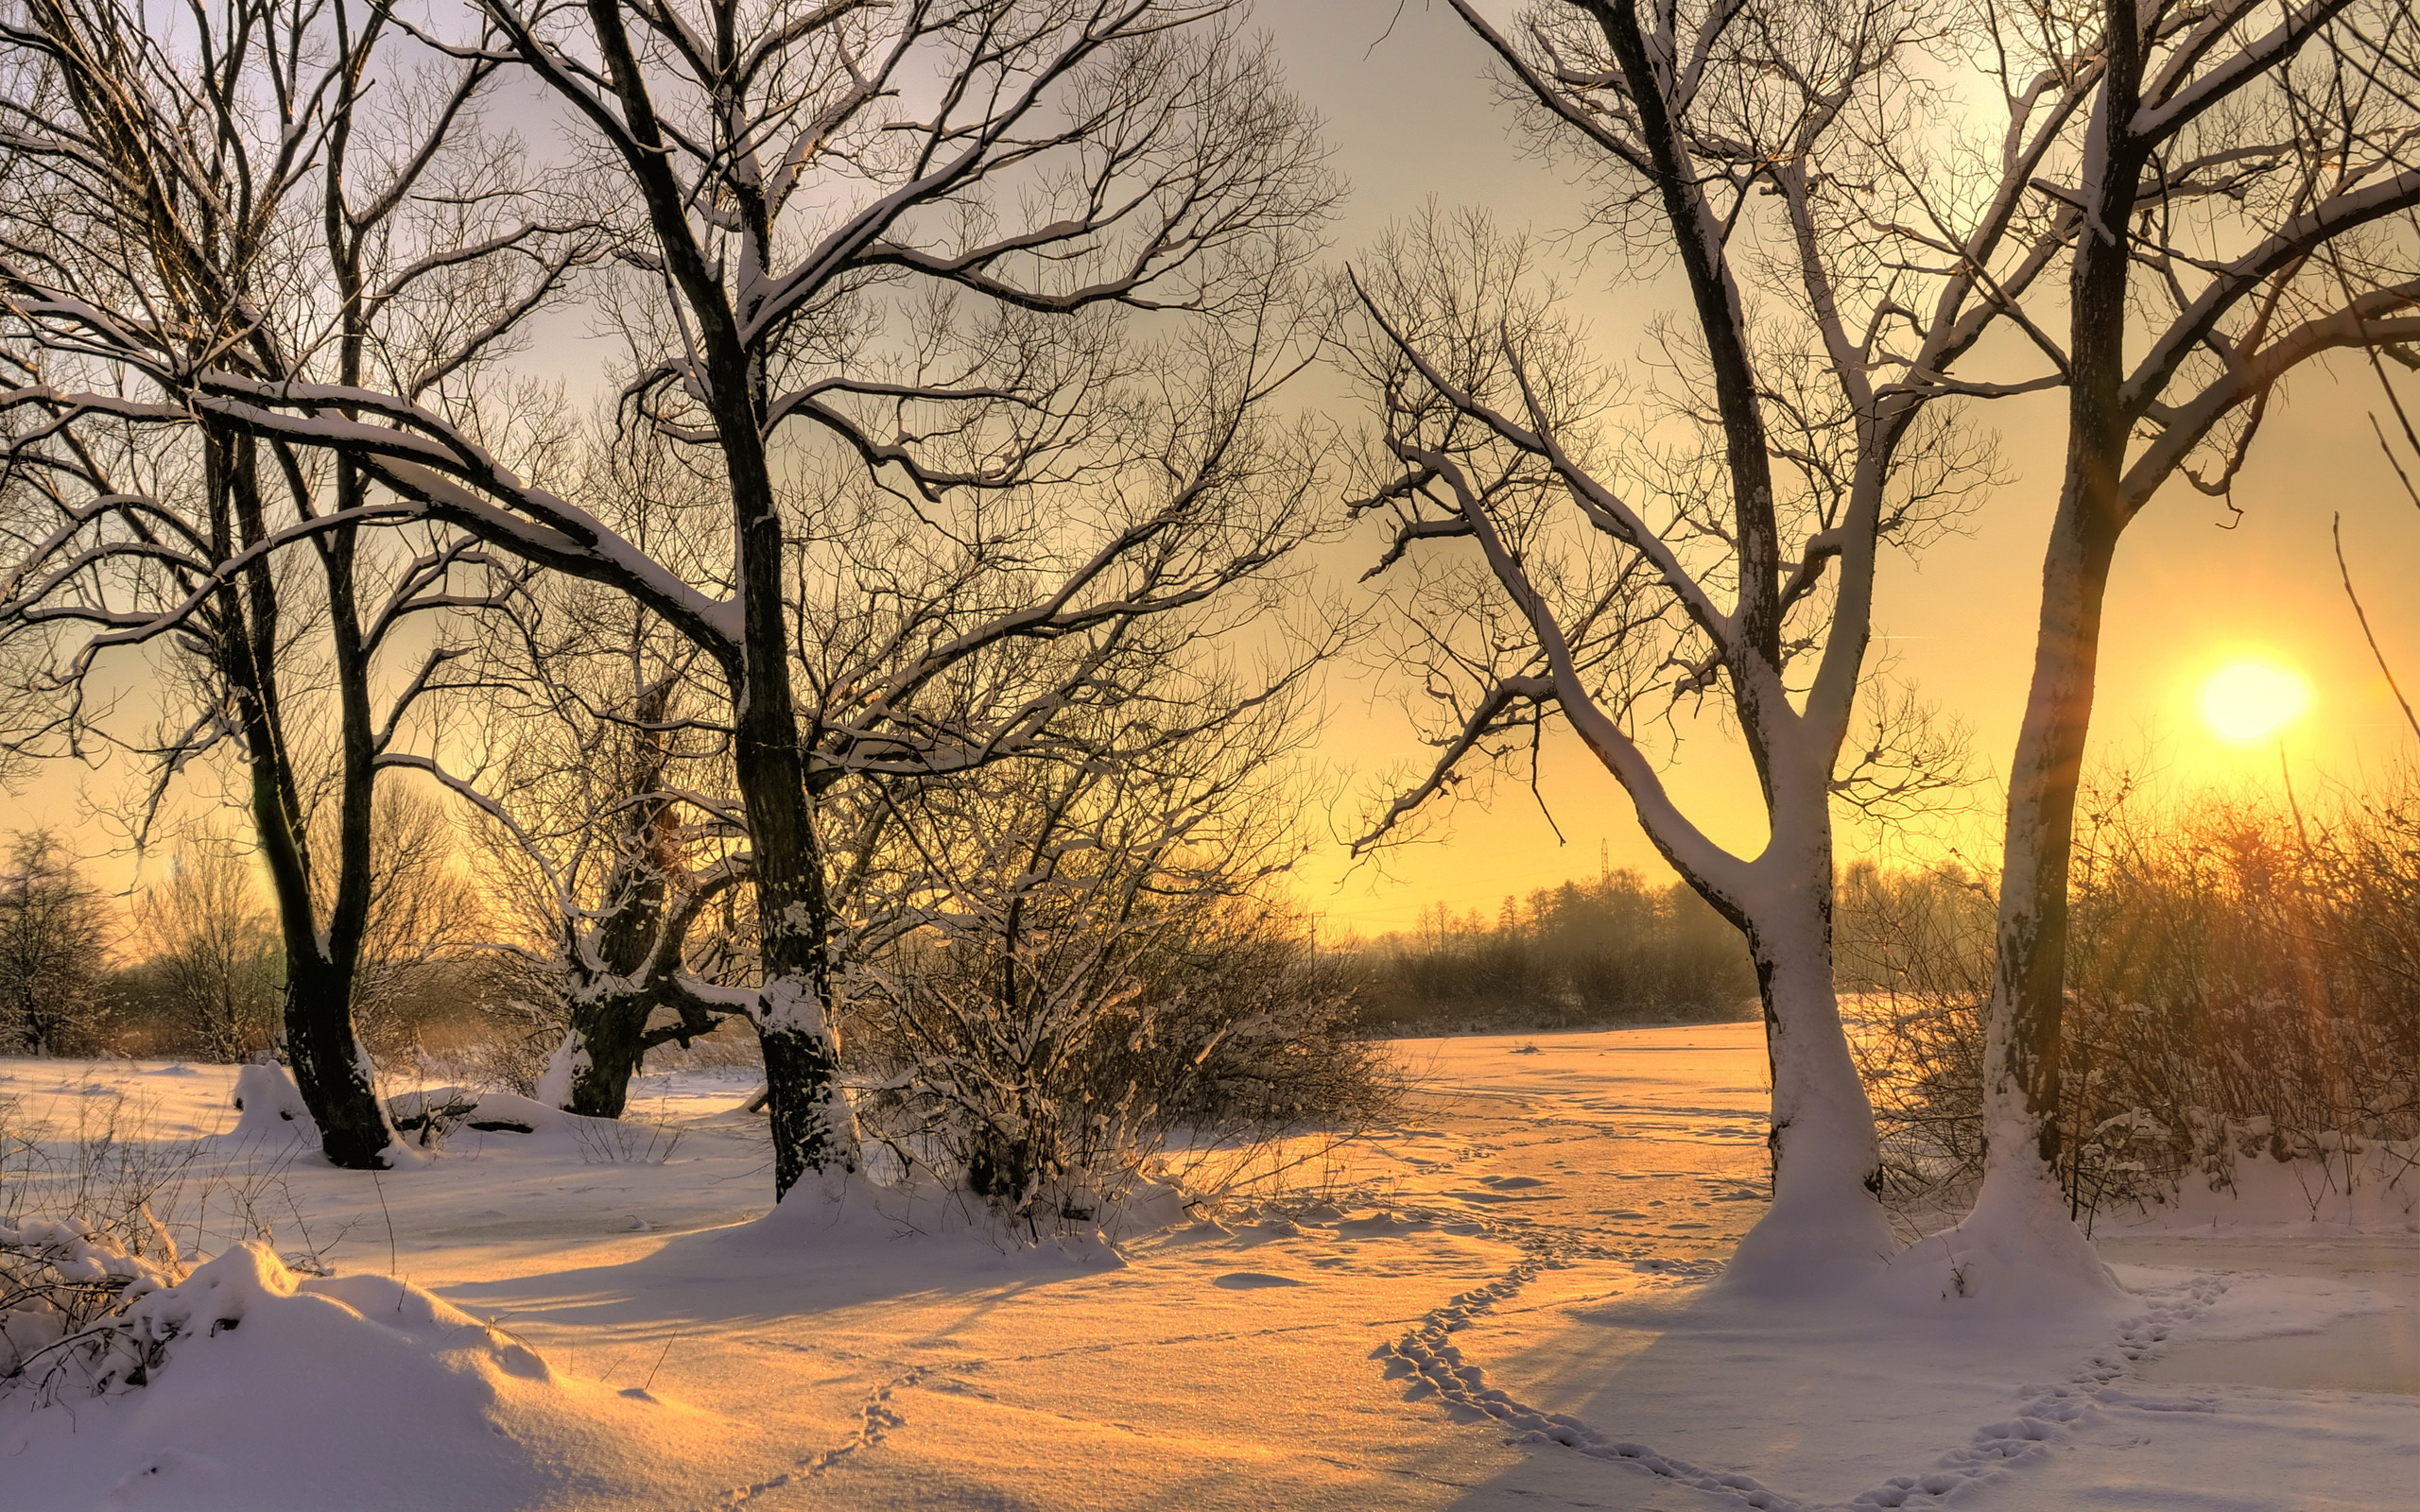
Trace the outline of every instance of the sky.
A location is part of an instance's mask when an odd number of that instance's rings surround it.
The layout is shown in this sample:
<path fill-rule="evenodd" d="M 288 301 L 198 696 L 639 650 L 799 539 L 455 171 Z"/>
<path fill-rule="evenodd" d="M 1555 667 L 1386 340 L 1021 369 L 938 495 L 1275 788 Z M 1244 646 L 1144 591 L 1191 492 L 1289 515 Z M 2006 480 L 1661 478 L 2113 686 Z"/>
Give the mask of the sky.
<path fill-rule="evenodd" d="M 2273 794 L 2282 759 L 2303 792 L 2380 772 L 2411 748 L 2411 737 L 2374 664 L 2337 579 L 2328 526 L 2341 512 L 2347 557 L 2390 661 L 2420 683 L 2420 513 L 2401 492 L 2368 427 L 2377 393 L 2365 369 L 2349 366 L 2292 388 L 2235 492 L 2241 517 L 2181 486 L 2161 496 L 2127 534 L 2112 586 L 2096 730 L 2098 752 L 2186 790 L 2207 785 Z M 1485 204 L 1506 229 L 1564 230 L 1581 218 L 1582 196 L 1521 149 L 1480 48 L 1445 7 L 1426 0 L 1262 0 L 1255 22 L 1272 34 L 1292 84 L 1318 111 L 1350 195 L 1331 233 L 1336 257 L 1348 262 L 1424 203 Z M 1886 565 L 1879 588 L 1876 648 L 1923 696 L 1969 727 L 1984 781 L 1972 797 L 1979 815 L 1997 807 L 1989 776 L 2006 768 L 2029 672 L 2041 558 L 2063 445 L 2058 399 L 2001 400 L 1980 418 L 1998 432 L 2010 483 L 1984 501 L 1962 533 Z M 1404 929 L 1433 903 L 1493 914 L 1502 897 L 1625 866 L 1669 876 L 1635 824 L 1621 790 L 1566 734 L 1547 741 L 1538 788 L 1552 823 L 1524 785 L 1508 782 L 1439 815 L 1430 839 L 1356 864 L 1328 833 L 1356 828 L 1349 799 L 1312 830 L 1321 842 L 1294 871 L 1298 897 L 1334 936 Z M 1366 791 L 1378 774 L 1423 759 L 1409 720 L 1378 680 L 1349 675 L 1330 679 L 1318 754 L 1340 791 Z M 2314 707 L 2278 741 L 2232 744 L 2211 733 L 2195 708 L 2202 683 L 2221 665 L 2249 656 L 2298 670 L 2314 685 Z M 1689 739 L 1668 776 L 1678 798 L 1718 840 L 1754 850 L 1761 831 L 1744 762 L 1708 730 Z M 1635 356 L 1638 328 L 1676 298 L 1668 283 L 1627 283 L 1602 266 L 1581 272 L 1582 297 L 1614 361 Z M 111 840 L 87 821 L 71 768 L 42 773 L 4 828 L 44 823 L 79 833 L 95 853 Z M 1312 373 L 1300 397 L 1349 426 L 1360 423 L 1340 381 Z M 1328 561 L 1340 591 L 1379 548 L 1364 534 Z M 561 321 L 538 359 L 570 372 L 588 360 Z M 1957 835 L 1966 850 L 1988 863 L 1986 827 L 1969 822 Z M 122 860 L 101 859 L 95 870 L 116 886 L 134 880 Z M 1888 838 L 1853 834 L 1844 853 Z"/>
<path fill-rule="evenodd" d="M 2112 583 L 2095 731 L 2097 753 L 2177 789 L 2277 793 L 2278 744 L 2221 741 L 2200 715 L 2201 687 L 2221 665 L 2250 657 L 2297 670 L 2314 685 L 2312 709 L 2284 735 L 2284 759 L 2305 795 L 2327 780 L 2355 784 L 2410 752 L 2412 738 L 2369 653 L 2337 576 L 2328 526 L 2341 511 L 2346 557 L 2391 664 L 2420 689 L 2420 511 L 2403 495 L 2368 426 L 2378 395 L 2368 370 L 2349 364 L 2291 388 L 2235 492 L 2241 518 L 2182 485 L 2163 493 L 2128 531 Z M 1583 206 L 1577 194 L 1521 150 L 1479 45 L 1443 3 L 1410 0 L 1322 0 L 1260 7 L 1294 85 L 1324 116 L 1337 165 L 1354 185 L 1334 240 L 1346 260 L 1432 196 L 1442 204 L 1485 203 L 1504 226 L 1549 232 L 1574 225 Z M 1964 533 L 1886 565 L 1878 591 L 1876 648 L 1926 698 L 1968 726 L 1985 781 L 1971 801 L 1995 812 L 2029 679 L 2042 561 L 2064 444 L 2062 402 L 2043 396 L 1996 402 L 1979 420 L 1998 432 L 2010 483 L 1984 502 Z M 1613 779 L 1567 736 L 1548 744 L 1539 784 L 1552 826 L 1524 787 L 1509 783 L 1447 820 L 1443 840 L 1393 851 L 1380 867 L 1352 865 L 1332 846 L 1297 869 L 1304 899 L 1340 933 L 1400 930 L 1434 902 L 1493 915 L 1502 897 L 1596 874 L 1606 861 L 1668 878 Z M 1744 762 L 1699 738 L 1667 776 L 1695 816 L 1720 840 L 1754 850 L 1762 832 Z M 1329 713 L 1328 754 L 1365 768 L 1419 755 L 1402 712 L 1383 700 L 1336 693 Z M 1607 330 L 1636 327 L 1650 308 L 1675 305 L 1671 286 L 1623 284 L 1599 269 L 1585 291 Z M 1919 859 L 1933 844 L 1862 834 L 1842 839 Z M 1988 850 L 1972 825 L 1958 827 L 1968 853 Z M 1614 334 L 1609 358 L 1632 356 L 1635 339 Z"/>

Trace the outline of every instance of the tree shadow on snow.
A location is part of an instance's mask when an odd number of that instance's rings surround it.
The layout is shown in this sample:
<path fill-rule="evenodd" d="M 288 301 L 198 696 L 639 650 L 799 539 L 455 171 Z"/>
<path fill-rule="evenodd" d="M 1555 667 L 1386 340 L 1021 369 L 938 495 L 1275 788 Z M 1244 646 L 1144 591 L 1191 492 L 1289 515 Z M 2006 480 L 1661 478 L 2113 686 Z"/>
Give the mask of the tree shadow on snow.
<path fill-rule="evenodd" d="M 652 1323 L 728 1324 L 772 1320 L 920 1295 L 967 1294 L 990 1307 L 1034 1287 L 1094 1277 L 1123 1265 L 1113 1250 L 1094 1241 L 1022 1246 L 973 1214 L 937 1215 L 928 1205 L 906 1213 L 861 1187 L 838 1202 L 786 1204 L 762 1219 L 675 1236 L 653 1253 L 633 1261 L 447 1287 L 448 1297 L 470 1311 L 508 1311 L 516 1317 L 586 1326 Z"/>

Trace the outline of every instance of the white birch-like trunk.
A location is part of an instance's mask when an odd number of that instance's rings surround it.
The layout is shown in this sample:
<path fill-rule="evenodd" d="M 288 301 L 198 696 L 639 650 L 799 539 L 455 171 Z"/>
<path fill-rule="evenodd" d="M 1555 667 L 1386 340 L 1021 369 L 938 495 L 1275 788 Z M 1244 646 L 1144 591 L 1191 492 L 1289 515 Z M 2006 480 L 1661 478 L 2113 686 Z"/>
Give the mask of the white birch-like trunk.
<path fill-rule="evenodd" d="M 2011 771 L 1994 987 L 1987 1009 L 1982 1087 L 1986 1171 L 1973 1208 L 1962 1223 L 1911 1247 L 1893 1267 L 1910 1293 L 1937 1290 L 1942 1298 L 2035 1308 L 2107 1303 L 2124 1295 L 2072 1216 L 2050 1164 L 2058 1150 L 2057 1112 L 2067 926 L 2067 895 L 2076 802 L 2093 700 L 2103 597 L 2121 518 L 2081 481 L 2086 469 L 2073 460 L 2048 551 L 2033 677 Z"/>
<path fill-rule="evenodd" d="M 1877 1275 L 1898 1246 L 1877 1198 L 1879 1153 L 1871 1108 L 1840 1016 L 1831 963 L 1828 855 L 1769 876 L 1763 893 L 1750 902 L 1750 946 L 1759 978 L 1772 1085 L 1770 1141 L 1772 1158 L 1773 1201 L 1730 1259 L 1722 1285 L 1731 1292 L 1778 1298 L 1843 1290 Z M 1769 850 L 1760 871 L 1777 858 Z"/>

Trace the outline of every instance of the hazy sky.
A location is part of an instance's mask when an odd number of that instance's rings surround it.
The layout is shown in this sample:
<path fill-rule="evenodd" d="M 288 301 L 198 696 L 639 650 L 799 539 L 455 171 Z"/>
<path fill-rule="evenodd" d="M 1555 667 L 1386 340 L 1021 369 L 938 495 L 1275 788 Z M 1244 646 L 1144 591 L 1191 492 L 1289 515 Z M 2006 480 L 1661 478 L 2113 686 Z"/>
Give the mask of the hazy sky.
<path fill-rule="evenodd" d="M 2338 581 L 2327 533 L 2331 514 L 2342 511 L 2347 556 L 2380 639 L 2410 687 L 2420 682 L 2420 513 L 2404 498 L 2370 431 L 2367 411 L 2380 403 L 2367 369 L 2349 363 L 2290 389 L 2235 492 L 2242 519 L 2183 485 L 2159 497 L 2126 535 L 2111 593 L 2096 730 L 2103 754 L 2139 763 L 2182 785 L 2276 786 L 2277 743 L 2233 747 L 2209 733 L 2197 708 L 2202 682 L 2230 659 L 2257 655 L 2301 670 L 2316 687 L 2313 711 L 2285 737 L 2296 782 L 2357 778 L 2409 750 L 2410 735 L 2370 658 Z M 1551 232 L 1578 221 L 1581 199 L 1519 149 L 1478 44 L 1444 6 L 1421 0 L 1308 0 L 1261 6 L 1297 88 L 1319 108 L 1353 193 L 1337 241 L 1346 258 L 1426 198 L 1490 206 L 1503 224 Z M 2012 484 L 1987 499 L 1964 534 L 1886 566 L 1877 607 L 1877 645 L 1927 697 L 1970 725 L 1984 766 L 2004 771 L 2028 680 L 2042 553 L 2064 446 L 2062 401 L 2052 395 L 1985 405 L 1977 419 L 1998 431 Z M 1600 857 L 1662 871 L 1613 780 L 1567 737 L 1544 763 L 1542 792 L 1569 842 L 1561 846 L 1524 788 L 1503 784 L 1484 809 L 1465 807 L 1445 842 L 1397 851 L 1380 878 L 1325 855 L 1303 870 L 1305 898 L 1340 926 L 1374 933 L 1405 925 L 1431 900 L 1491 910 L 1504 894 L 1597 872 Z M 1753 844 L 1761 828 L 1743 763 L 1702 740 L 1689 745 L 1670 780 L 1694 815 L 1722 839 Z M 1401 713 L 1336 696 L 1331 751 L 1362 762 L 1415 754 Z M 1672 288 L 1623 286 L 1600 271 L 1591 280 L 1603 328 L 1635 326 L 1649 307 L 1673 303 Z M 1632 358 L 1636 339 L 1613 334 L 1609 358 Z"/>
<path fill-rule="evenodd" d="M 2345 364 L 2341 380 L 2314 373 L 2290 393 L 2235 493 L 2242 518 L 2183 487 L 2159 499 L 2126 537 L 2111 594 L 2097 728 L 2103 751 L 2147 760 L 2176 784 L 2275 785 L 2277 744 L 2233 747 L 2208 732 L 2195 709 L 2201 681 L 2224 662 L 2249 653 L 2300 669 L 2316 685 L 2317 704 L 2284 743 L 2299 783 L 2356 779 L 2404 754 L 2411 743 L 2337 584 L 2326 528 L 2341 510 L 2349 558 L 2390 656 L 2420 685 L 2420 609 L 2410 588 L 2420 569 L 2420 512 L 2403 498 L 2368 429 L 2377 393 L 2365 369 Z M 1577 222 L 1583 203 L 1508 135 L 1512 113 L 1496 103 L 1481 50 L 1443 5 L 1409 0 L 1262 0 L 1258 21 L 1274 34 L 1294 86 L 1319 109 L 1352 196 L 1334 232 L 1338 256 L 1350 258 L 1424 201 L 1487 204 L 1505 226 L 1553 232 Z M 1971 725 L 1984 766 L 2003 769 L 2028 677 L 2040 558 L 2062 444 L 2058 399 L 2002 401 L 1980 418 L 1999 431 L 2013 484 L 1987 499 L 1965 533 L 1884 569 L 1876 642 L 1925 695 Z M 1561 847 L 1524 787 L 1510 784 L 1450 816 L 1444 839 L 1394 851 L 1381 868 L 1348 868 L 1339 847 L 1324 849 L 1298 872 L 1303 900 L 1341 930 L 1372 934 L 1404 926 L 1433 901 L 1491 911 L 1503 895 L 1597 872 L 1600 857 L 1662 872 L 1614 782 L 1567 738 L 1548 743 L 1540 787 L 1569 841 Z M 1402 712 L 1348 677 L 1331 689 L 1323 754 L 1342 772 L 1367 772 L 1422 756 Z M 1713 741 L 1697 739 L 1671 774 L 1677 795 L 1717 837 L 1752 845 L 1760 828 L 1743 762 Z M 1601 268 L 1584 280 L 1612 360 L 1630 360 L 1644 318 L 1673 301 L 1669 285 L 1622 284 Z M 60 769 L 37 782 L 13 822 L 78 827 L 73 773 Z M 1306 403 L 1337 395 L 1335 380 L 1312 379 Z M 1338 562 L 1356 569 L 1375 548 L 1366 540 Z"/>

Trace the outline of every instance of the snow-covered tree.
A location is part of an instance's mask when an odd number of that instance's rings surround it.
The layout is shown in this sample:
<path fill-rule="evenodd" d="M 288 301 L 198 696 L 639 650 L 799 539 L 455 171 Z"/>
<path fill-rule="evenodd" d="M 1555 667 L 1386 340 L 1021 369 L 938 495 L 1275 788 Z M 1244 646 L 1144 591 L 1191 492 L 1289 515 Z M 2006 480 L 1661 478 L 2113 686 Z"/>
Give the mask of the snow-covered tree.
<path fill-rule="evenodd" d="M 2089 104 L 2071 145 L 2025 186 L 2081 223 L 2032 299 L 2008 298 L 2048 370 L 2024 383 L 2065 389 L 2067 438 L 2059 501 L 2050 531 L 2031 683 L 2011 771 L 1996 973 L 1985 1048 L 1987 1173 L 1975 1213 L 1942 1243 L 2092 1280 L 2100 1272 L 2060 1202 L 2055 1177 L 2071 849 L 2109 576 L 2124 529 L 2180 475 L 2204 494 L 2225 498 L 2286 379 L 2329 352 L 2395 351 L 2420 337 L 2420 267 L 2411 212 L 2420 204 L 2420 20 L 2400 0 L 2320 0 L 2313 4 L 2228 0 L 2207 6 L 2105 5 L 2006 17 L 1995 35 L 2055 56 L 2088 58 Z"/>
<path fill-rule="evenodd" d="M 1478 764 L 1530 749 L 1546 718 L 1564 720 L 1626 793 L 1647 834 L 1690 885 L 1745 934 L 1760 982 L 1772 1069 L 1773 1205 L 1732 1263 L 1734 1285 L 1796 1287 L 1869 1272 L 1894 1249 L 1878 1204 L 1875 1125 L 1840 1018 L 1830 961 L 1834 803 L 1905 795 L 1929 750 L 1907 721 L 1858 713 L 1881 554 L 1919 543 L 1989 474 L 1989 450 L 1958 432 L 1943 401 L 2005 391 L 1950 375 L 2073 233 L 2079 215 L 2027 187 L 2088 100 L 2092 65 L 2081 57 L 1979 63 L 1998 112 L 1971 154 L 1927 153 L 1948 95 L 1934 65 L 1943 16 L 1892 0 L 1797 3 L 1581 0 L 1532 7 L 1511 30 L 1460 0 L 1456 11 L 1496 60 L 1532 139 L 1585 187 L 1591 232 L 1642 262 L 1677 266 L 1686 312 L 1653 330 L 1658 382 L 1629 396 L 1529 247 L 1476 216 L 1431 213 L 1356 269 L 1364 328 L 1352 348 L 1381 423 L 1364 508 L 1392 512 L 1395 537 L 1374 573 L 1409 573 L 1423 682 L 1439 698 L 1434 768 L 1380 816 L 1371 843 Z M 1658 771 L 1652 730 L 1676 702 L 1713 699 L 1747 750 L 1767 831 L 1753 851 L 1721 846 L 1670 797 Z"/>
<path fill-rule="evenodd" d="M 105 906 L 56 836 L 38 830 L 12 835 L 0 877 L 0 1043 L 14 1053 L 51 1056 L 90 1053 L 93 1033 L 105 1010 L 109 936 Z"/>

